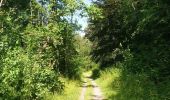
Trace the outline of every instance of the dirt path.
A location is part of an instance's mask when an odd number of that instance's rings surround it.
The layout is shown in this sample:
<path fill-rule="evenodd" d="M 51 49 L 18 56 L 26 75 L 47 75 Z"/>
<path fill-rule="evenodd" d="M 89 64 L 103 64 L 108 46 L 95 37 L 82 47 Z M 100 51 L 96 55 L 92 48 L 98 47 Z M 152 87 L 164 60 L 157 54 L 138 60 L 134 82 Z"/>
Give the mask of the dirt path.
<path fill-rule="evenodd" d="M 85 99 L 85 95 L 87 87 L 87 82 L 83 82 L 82 89 L 81 93 L 80 98 L 79 100 L 84 100 Z"/>
<path fill-rule="evenodd" d="M 90 87 L 91 86 L 93 89 L 92 93 L 94 93 L 90 95 L 90 100 L 104 100 L 102 94 L 101 90 L 100 89 L 97 85 L 96 83 L 92 78 L 86 77 L 88 81 L 89 79 L 91 83 Z M 87 82 L 83 82 L 82 91 L 81 92 L 80 99 L 78 100 L 85 100 L 85 96 L 86 92 L 88 85 L 87 87 Z"/>
<path fill-rule="evenodd" d="M 103 98 L 102 93 L 100 89 L 97 85 L 93 79 L 89 79 L 91 80 L 92 87 L 93 85 L 93 91 L 92 100 L 103 100 Z"/>

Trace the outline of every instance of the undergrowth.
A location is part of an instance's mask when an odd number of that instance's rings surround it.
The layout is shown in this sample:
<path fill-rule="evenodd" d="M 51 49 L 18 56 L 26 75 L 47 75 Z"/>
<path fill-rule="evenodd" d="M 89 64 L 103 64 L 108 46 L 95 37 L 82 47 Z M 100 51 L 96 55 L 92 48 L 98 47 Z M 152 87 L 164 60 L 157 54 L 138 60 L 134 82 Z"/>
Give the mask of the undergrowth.
<path fill-rule="evenodd" d="M 169 88 L 170 90 L 168 83 L 170 83 L 170 82 L 161 83 L 156 85 L 155 83 L 150 80 L 146 74 L 133 74 L 129 72 L 125 71 L 120 68 L 109 68 L 104 71 L 101 71 L 100 74 L 100 78 L 99 78 L 96 80 L 99 85 L 102 89 L 105 97 L 109 100 L 170 100 L 170 95 Z"/>
<path fill-rule="evenodd" d="M 65 84 L 64 92 L 60 94 L 56 93 L 52 94 L 47 94 L 45 98 L 47 99 L 45 100 L 78 100 L 79 97 L 81 92 L 79 91 L 81 91 L 80 82 L 76 80 L 72 80 L 64 79 L 62 80 L 66 83 Z"/>

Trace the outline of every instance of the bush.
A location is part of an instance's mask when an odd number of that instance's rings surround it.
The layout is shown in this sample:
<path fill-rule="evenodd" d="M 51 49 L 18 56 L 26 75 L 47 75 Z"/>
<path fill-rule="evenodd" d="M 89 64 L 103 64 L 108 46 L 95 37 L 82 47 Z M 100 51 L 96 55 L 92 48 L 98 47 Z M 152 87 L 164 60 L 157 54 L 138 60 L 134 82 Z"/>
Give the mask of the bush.
<path fill-rule="evenodd" d="M 92 77 L 93 79 L 97 79 L 100 75 L 100 70 L 98 69 L 94 69 L 92 72 Z"/>
<path fill-rule="evenodd" d="M 0 75 L 0 81 L 1 79 L 0 88 L 0 99 L 4 99 L 13 100 L 13 99 L 20 100 L 26 100 L 24 99 L 30 100 L 39 99 L 43 99 L 44 94 L 47 92 L 56 92 L 54 91 L 61 92 L 63 89 L 63 84 L 59 79 L 59 75 L 57 74 L 51 69 L 47 67 L 42 67 L 37 63 L 36 63 L 34 59 L 29 59 L 29 58 L 25 52 L 21 49 L 15 49 L 8 52 L 7 53 L 6 57 L 4 60 L 3 65 L 2 72 Z"/>

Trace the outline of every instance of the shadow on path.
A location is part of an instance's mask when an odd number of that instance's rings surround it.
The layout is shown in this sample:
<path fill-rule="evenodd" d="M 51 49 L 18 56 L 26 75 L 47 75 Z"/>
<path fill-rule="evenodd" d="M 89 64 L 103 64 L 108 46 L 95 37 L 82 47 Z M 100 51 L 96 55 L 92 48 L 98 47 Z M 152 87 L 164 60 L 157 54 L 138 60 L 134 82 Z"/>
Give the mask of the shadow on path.
<path fill-rule="evenodd" d="M 83 77 L 85 78 L 91 82 L 90 86 L 89 84 L 88 86 L 86 81 L 82 81 L 83 84 L 79 87 L 82 87 L 82 90 L 81 95 L 79 100 L 85 100 L 85 96 L 84 98 L 86 91 L 86 89 L 90 87 L 92 87 L 93 91 L 93 94 L 91 95 L 90 96 L 91 99 L 89 100 L 107 100 L 109 99 L 105 99 L 102 94 L 101 90 L 99 86 L 97 86 L 96 82 L 91 78 L 93 77 L 87 76 Z"/>

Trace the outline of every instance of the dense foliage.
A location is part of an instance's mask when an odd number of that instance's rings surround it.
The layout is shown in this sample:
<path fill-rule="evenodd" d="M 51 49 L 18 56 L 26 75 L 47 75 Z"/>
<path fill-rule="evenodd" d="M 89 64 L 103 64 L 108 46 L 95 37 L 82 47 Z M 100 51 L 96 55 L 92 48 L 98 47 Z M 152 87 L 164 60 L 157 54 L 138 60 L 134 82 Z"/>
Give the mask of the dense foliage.
<path fill-rule="evenodd" d="M 100 68 L 104 68 L 122 61 L 123 65 L 123 69 L 127 72 L 139 75 L 145 73 L 149 80 L 151 80 L 158 88 L 158 95 L 161 87 L 161 84 L 167 85 L 170 78 L 170 66 L 169 68 L 170 60 L 170 46 L 169 48 L 170 43 L 169 39 L 170 35 L 169 30 L 170 32 L 170 8 L 168 0 L 98 0 L 92 3 L 94 4 L 86 9 L 89 15 L 89 25 L 86 36 L 92 41 L 93 45 L 92 52 L 91 52 L 93 60 L 100 63 Z M 169 95 L 168 92 L 166 95 Z M 168 96 L 164 98 L 168 98 Z"/>
<path fill-rule="evenodd" d="M 42 99 L 47 92 L 62 92 L 64 85 L 60 79 L 61 75 L 63 76 L 67 76 L 70 78 L 78 78 L 80 73 L 80 66 L 77 60 L 77 56 L 81 53 L 76 52 L 75 37 L 74 33 L 78 29 L 77 25 L 73 19 L 73 14 L 80 8 L 81 2 L 77 0 L 24 0 L 26 1 L 18 0 L 1 0 L 0 5 L 0 64 L 0 99 L 17 100 L 22 100 L 26 99 L 30 100 L 37 99 Z"/>
<path fill-rule="evenodd" d="M 90 57 L 97 63 L 99 63 L 101 69 L 112 66 L 119 67 L 121 66 L 121 71 L 120 80 L 116 80 L 122 85 L 123 89 L 119 86 L 120 90 L 124 92 L 124 88 L 129 86 L 128 84 L 132 83 L 136 84 L 136 88 L 140 87 L 141 91 L 136 93 L 140 94 L 142 99 L 148 98 L 142 94 L 147 92 L 148 96 L 152 96 L 153 95 L 148 93 L 154 91 L 155 95 L 155 98 L 162 99 L 169 99 L 170 95 L 169 92 L 170 88 L 168 87 L 170 76 L 170 32 L 170 1 L 166 0 L 94 0 L 92 5 L 85 7 L 81 0 L 4 0 L 0 0 L 0 78 L 0 99 L 7 100 L 44 99 L 44 94 L 61 93 L 64 88 L 64 84 L 61 80 L 61 77 L 66 77 L 72 79 L 79 79 L 81 72 L 94 68 L 94 74 L 97 78 L 100 74 L 100 69 L 95 69 L 96 65 L 91 61 Z M 77 24 L 77 22 L 74 17 L 77 16 L 77 12 L 81 13 L 84 9 L 88 13 L 89 19 L 89 24 L 86 30 L 87 34 L 84 38 L 76 34 L 80 27 Z M 148 91 L 142 93 L 142 88 L 143 88 Z M 142 84 L 144 80 L 148 80 L 146 84 Z M 164 90 L 164 96 L 160 93 Z M 132 87 L 127 90 L 132 91 Z M 152 86 L 154 88 L 148 88 Z M 130 98 L 130 92 L 128 95 Z M 146 87 L 147 83 L 149 86 Z"/>
<path fill-rule="evenodd" d="M 89 25 L 88 27 L 86 36 L 90 39 L 89 40 L 93 42 L 92 54 L 92 58 L 97 62 L 100 62 L 101 66 L 108 66 L 114 63 L 115 61 L 120 60 L 121 60 L 121 52 L 120 50 L 122 46 L 121 45 L 122 42 L 124 38 L 124 35 L 122 31 L 122 17 L 120 11 L 121 11 L 120 6 L 120 2 L 114 0 L 110 0 L 110 1 L 99 2 L 95 2 L 94 5 L 93 5 L 88 8 L 87 7 L 87 12 L 88 12 L 90 17 L 89 20 Z"/>

